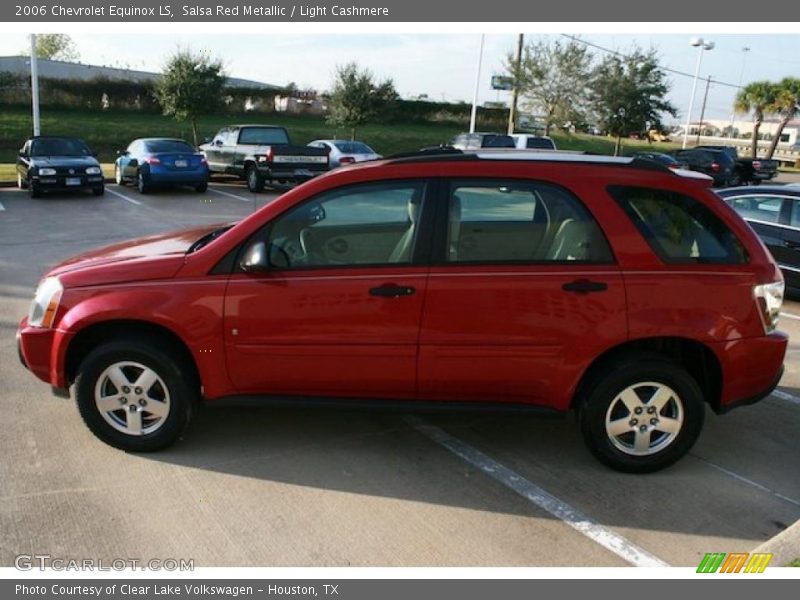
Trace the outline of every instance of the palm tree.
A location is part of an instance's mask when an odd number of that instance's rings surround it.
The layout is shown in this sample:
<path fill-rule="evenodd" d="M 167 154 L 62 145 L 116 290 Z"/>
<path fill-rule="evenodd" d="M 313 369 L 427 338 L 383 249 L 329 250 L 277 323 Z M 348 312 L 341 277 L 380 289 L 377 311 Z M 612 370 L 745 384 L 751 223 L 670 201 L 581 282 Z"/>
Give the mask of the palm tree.
<path fill-rule="evenodd" d="M 770 112 L 773 112 L 779 115 L 781 119 L 777 130 L 771 142 L 766 158 L 771 159 L 775 151 L 785 126 L 800 113 L 800 79 L 791 77 L 786 77 L 777 86 L 775 98 L 769 107 Z"/>
<path fill-rule="evenodd" d="M 765 112 L 767 112 L 774 101 L 776 93 L 776 86 L 770 82 L 766 81 L 757 81 L 749 84 L 738 92 L 735 102 L 734 107 L 737 112 L 746 113 L 752 112 L 754 125 L 752 136 L 752 147 L 751 154 L 752 158 L 757 158 L 757 147 L 759 130 L 764 118 Z"/>

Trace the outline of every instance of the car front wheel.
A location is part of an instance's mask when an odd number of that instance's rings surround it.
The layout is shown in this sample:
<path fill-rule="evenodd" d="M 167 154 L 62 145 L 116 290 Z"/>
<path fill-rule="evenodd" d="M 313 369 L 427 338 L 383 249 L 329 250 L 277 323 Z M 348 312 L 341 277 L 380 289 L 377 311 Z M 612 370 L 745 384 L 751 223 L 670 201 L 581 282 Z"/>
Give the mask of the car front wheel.
<path fill-rule="evenodd" d="M 704 402 L 702 392 L 694 379 L 680 366 L 667 360 L 649 359 L 633 362 L 624 362 L 614 365 L 610 371 L 590 384 L 589 393 L 579 408 L 579 422 L 584 439 L 589 449 L 601 462 L 618 471 L 636 473 L 654 472 L 671 465 L 687 453 L 695 442 L 702 428 L 704 417 Z"/>
<path fill-rule="evenodd" d="M 197 396 L 197 388 L 191 368 L 164 349 L 163 345 L 147 339 L 127 338 L 101 345 L 90 352 L 81 364 L 75 383 L 77 405 L 84 422 L 97 437 L 109 445 L 128 451 L 141 452 L 158 450 L 175 442 L 190 419 Z"/>

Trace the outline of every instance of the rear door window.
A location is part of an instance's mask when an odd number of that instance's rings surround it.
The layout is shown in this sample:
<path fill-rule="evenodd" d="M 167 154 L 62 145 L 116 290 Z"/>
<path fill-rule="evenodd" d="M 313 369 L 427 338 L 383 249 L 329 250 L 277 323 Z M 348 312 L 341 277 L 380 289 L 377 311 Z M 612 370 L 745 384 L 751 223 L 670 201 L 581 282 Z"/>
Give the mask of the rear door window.
<path fill-rule="evenodd" d="M 731 198 L 726 198 L 726 202 L 732 206 L 743 218 L 768 223 L 779 223 L 781 210 L 784 202 L 783 198 L 776 196 L 769 196 L 750 195 Z M 792 217 L 793 225 L 797 218 L 793 210 Z"/>
<path fill-rule="evenodd" d="M 450 187 L 446 239 L 446 261 L 452 263 L 546 263 L 550 262 L 613 263 L 613 256 L 606 240 L 598 225 L 579 200 L 562 188 L 547 183 L 511 180 L 464 180 L 453 182 Z"/>
<path fill-rule="evenodd" d="M 611 186 L 608 191 L 620 205 L 661 260 L 666 263 L 692 263 L 737 264 L 746 263 L 748 259 L 745 249 L 732 231 L 711 209 L 699 201 L 686 195 L 667 190 L 639 187 Z"/>

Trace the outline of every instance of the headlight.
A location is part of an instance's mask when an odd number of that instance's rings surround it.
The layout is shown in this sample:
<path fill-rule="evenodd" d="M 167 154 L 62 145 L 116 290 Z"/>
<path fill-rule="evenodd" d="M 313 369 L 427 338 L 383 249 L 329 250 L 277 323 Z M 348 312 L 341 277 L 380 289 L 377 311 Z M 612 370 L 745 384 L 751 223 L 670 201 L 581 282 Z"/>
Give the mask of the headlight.
<path fill-rule="evenodd" d="M 86 170 L 86 174 L 93 175 L 98 175 L 102 173 L 101 168 L 96 166 L 91 166 L 93 167 L 88 167 Z"/>
<path fill-rule="evenodd" d="M 36 291 L 28 316 L 28 325 L 34 327 L 50 328 L 53 323 L 59 304 L 63 290 L 63 287 L 57 277 L 48 277 L 41 282 Z"/>
<path fill-rule="evenodd" d="M 41 168 L 37 171 L 39 175 L 48 176 L 56 175 L 56 170 L 52 168 Z"/>
<path fill-rule="evenodd" d="M 783 302 L 785 285 L 786 284 L 782 281 L 754 286 L 754 295 L 758 304 L 766 333 L 772 333 L 776 328 L 778 323 L 780 310 Z"/>

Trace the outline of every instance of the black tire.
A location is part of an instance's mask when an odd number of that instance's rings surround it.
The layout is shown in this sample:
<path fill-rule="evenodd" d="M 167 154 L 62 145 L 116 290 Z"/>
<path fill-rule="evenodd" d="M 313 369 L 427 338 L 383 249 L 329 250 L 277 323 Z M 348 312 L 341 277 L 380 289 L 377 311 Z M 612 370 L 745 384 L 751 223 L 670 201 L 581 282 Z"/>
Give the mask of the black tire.
<path fill-rule="evenodd" d="M 17 183 L 18 189 L 23 190 L 28 189 L 28 185 L 29 185 L 26 179 L 22 177 L 20 173 L 18 173 L 17 176 Z"/>
<path fill-rule="evenodd" d="M 162 449 L 176 442 L 196 409 L 199 389 L 193 369 L 181 360 L 162 343 L 146 337 L 130 336 L 100 345 L 89 353 L 80 365 L 75 382 L 76 401 L 82 418 L 90 430 L 102 441 L 119 449 L 132 452 L 148 452 Z M 95 401 L 95 388 L 104 371 L 119 362 L 135 362 L 153 370 L 164 383 L 169 396 L 169 411 L 157 429 L 136 436 L 116 429 L 104 418 Z M 127 407 L 135 403 L 135 394 L 131 392 L 132 397 Z M 125 414 L 126 410 L 120 409 L 117 414 Z"/>
<path fill-rule="evenodd" d="M 104 185 L 103 185 L 92 188 L 92 192 L 94 196 L 100 196 L 104 195 L 105 189 Z"/>
<path fill-rule="evenodd" d="M 253 193 L 259 193 L 263 191 L 265 182 L 263 177 L 255 166 L 251 164 L 246 168 L 246 178 L 248 190 Z"/>
<path fill-rule="evenodd" d="M 142 194 L 148 194 L 152 189 L 148 175 L 144 171 L 140 170 L 137 173 L 136 183 L 137 185 L 137 190 Z"/>
<path fill-rule="evenodd" d="M 195 186 L 194 190 L 198 193 L 205 193 L 208 189 L 208 183 L 203 183 Z"/>
<path fill-rule="evenodd" d="M 28 186 L 28 188 L 29 194 L 31 198 L 40 198 L 42 194 L 42 193 L 36 185 L 32 182 L 30 182 Z"/>
<path fill-rule="evenodd" d="M 120 186 L 124 186 L 128 184 L 127 183 L 122 175 L 122 172 L 119 165 L 117 165 L 119 164 L 115 165 L 115 180 L 116 184 Z"/>
<path fill-rule="evenodd" d="M 578 421 L 587 447 L 598 460 L 615 470 L 630 473 L 646 473 L 660 470 L 676 462 L 689 451 L 699 436 L 704 420 L 705 405 L 702 392 L 696 381 L 681 366 L 664 359 L 646 357 L 619 362 L 604 370 L 604 375 L 598 377 L 586 387 L 586 394 L 578 408 Z M 629 413 L 625 416 L 626 407 L 619 398 L 620 394 L 632 386 L 641 385 L 634 390 L 642 395 L 646 406 L 648 389 L 654 389 L 644 384 L 652 382 L 665 386 L 675 392 L 662 409 L 673 413 L 665 415 L 662 411 L 648 416 L 646 408 L 639 414 Z M 653 427 L 651 418 L 655 418 L 658 424 L 669 416 L 676 417 L 679 409 L 682 413 L 682 424 L 672 439 L 664 432 L 657 430 L 646 432 L 649 454 L 635 455 L 633 445 L 638 427 Z M 630 424 L 631 430 L 615 437 L 606 432 L 606 417 L 611 417 L 616 410 L 624 411 L 616 417 L 626 419 L 623 424 Z"/>

